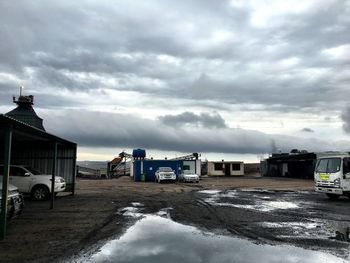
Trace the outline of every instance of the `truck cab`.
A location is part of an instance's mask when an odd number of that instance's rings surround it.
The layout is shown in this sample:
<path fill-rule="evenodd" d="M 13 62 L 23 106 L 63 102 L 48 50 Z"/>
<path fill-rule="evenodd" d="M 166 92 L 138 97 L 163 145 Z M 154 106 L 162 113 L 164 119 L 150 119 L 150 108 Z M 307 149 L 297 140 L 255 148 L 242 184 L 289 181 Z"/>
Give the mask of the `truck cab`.
<path fill-rule="evenodd" d="M 331 156 L 326 156 L 318 158 L 317 161 L 314 174 L 315 186 L 315 191 L 318 192 L 324 193 L 331 199 L 337 199 L 344 194 L 350 198 L 350 155 L 333 155 Z"/>

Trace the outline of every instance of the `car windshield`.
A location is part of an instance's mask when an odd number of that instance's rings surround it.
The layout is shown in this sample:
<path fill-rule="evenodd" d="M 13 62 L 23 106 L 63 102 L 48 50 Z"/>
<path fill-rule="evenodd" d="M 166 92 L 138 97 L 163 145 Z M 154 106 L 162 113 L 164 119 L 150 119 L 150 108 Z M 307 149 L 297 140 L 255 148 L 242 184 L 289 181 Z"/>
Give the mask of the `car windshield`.
<path fill-rule="evenodd" d="M 29 166 L 25 166 L 23 167 L 34 175 L 38 175 L 43 174 L 41 172 Z"/>
<path fill-rule="evenodd" d="M 320 159 L 317 164 L 316 168 L 316 172 L 321 173 L 334 173 L 339 171 L 340 169 L 341 162 L 341 158 L 326 158 L 324 159 Z"/>
<path fill-rule="evenodd" d="M 160 166 L 159 171 L 164 172 L 172 172 L 172 169 L 169 167 L 161 167 Z"/>

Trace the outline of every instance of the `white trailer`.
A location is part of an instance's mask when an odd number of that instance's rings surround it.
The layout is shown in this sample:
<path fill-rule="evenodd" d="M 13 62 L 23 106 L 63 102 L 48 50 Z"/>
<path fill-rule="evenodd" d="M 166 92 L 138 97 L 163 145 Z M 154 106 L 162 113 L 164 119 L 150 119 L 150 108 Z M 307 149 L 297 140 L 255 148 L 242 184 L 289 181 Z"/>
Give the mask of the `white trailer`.
<path fill-rule="evenodd" d="M 343 155 L 331 155 L 320 157 L 317 160 L 314 176 L 315 184 L 315 191 L 318 192 L 324 193 L 331 199 L 336 199 L 343 195 L 347 195 L 350 199 L 350 154 L 345 154 Z"/>

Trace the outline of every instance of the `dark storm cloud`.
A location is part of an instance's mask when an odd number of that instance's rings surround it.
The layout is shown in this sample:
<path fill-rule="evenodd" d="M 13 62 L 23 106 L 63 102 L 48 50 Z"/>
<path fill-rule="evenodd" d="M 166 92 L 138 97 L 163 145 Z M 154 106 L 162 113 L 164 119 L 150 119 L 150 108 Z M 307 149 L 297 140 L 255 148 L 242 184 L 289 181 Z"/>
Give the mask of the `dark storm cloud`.
<path fill-rule="evenodd" d="M 70 110 L 69 112 L 65 112 L 50 114 L 43 114 L 44 122 L 47 131 L 71 140 L 78 143 L 81 146 L 114 148 L 117 147 L 125 147 L 130 148 L 137 147 L 141 147 L 149 149 L 188 152 L 245 153 L 267 153 L 271 152 L 272 146 L 277 149 L 287 152 L 295 148 L 305 149 L 309 151 L 313 151 L 332 150 L 336 149 L 343 150 L 350 145 L 348 143 L 339 144 L 326 142 L 314 139 L 298 139 L 294 137 L 275 135 L 269 135 L 261 132 L 250 130 L 228 128 L 214 129 L 195 127 L 172 127 L 164 124 L 160 121 L 139 118 L 132 115 L 113 114 L 109 113 Z"/>
<path fill-rule="evenodd" d="M 350 133 L 350 107 L 348 107 L 348 108 L 344 110 L 341 116 L 342 119 L 344 124 L 343 123 L 343 128 L 345 132 Z"/>
<path fill-rule="evenodd" d="M 301 132 L 305 132 L 312 133 L 315 131 L 313 129 L 305 127 L 306 128 L 301 129 Z"/>
<path fill-rule="evenodd" d="M 188 124 L 200 127 L 209 128 L 227 128 L 227 126 L 224 119 L 219 115 L 221 114 L 215 113 L 211 114 L 205 113 L 196 114 L 191 112 L 184 112 L 178 115 L 167 115 L 159 117 L 159 120 L 164 124 L 170 126 L 177 127 L 182 126 Z"/>
<path fill-rule="evenodd" d="M 335 108 L 341 108 L 350 95 L 348 73 L 346 67 L 348 60 L 332 55 L 333 49 L 345 45 L 343 57 L 349 56 L 346 45 L 350 44 L 350 6 L 348 1 L 327 1 L 320 5 L 315 2 L 299 3 L 289 11 L 271 4 L 258 24 L 254 19 L 260 7 L 246 1 L 149 1 L 141 2 L 125 1 L 88 1 L 76 4 L 69 1 L 0 1 L 0 37 L 4 40 L 0 44 L 0 71 L 28 81 L 36 93 L 60 90 L 70 90 L 76 93 L 103 89 L 130 90 L 164 98 L 189 99 L 195 107 L 199 100 L 209 100 L 231 104 L 260 104 L 276 111 L 292 110 L 297 111 L 307 108 L 319 109 L 331 100 Z M 160 84 L 152 87 L 153 82 Z"/>

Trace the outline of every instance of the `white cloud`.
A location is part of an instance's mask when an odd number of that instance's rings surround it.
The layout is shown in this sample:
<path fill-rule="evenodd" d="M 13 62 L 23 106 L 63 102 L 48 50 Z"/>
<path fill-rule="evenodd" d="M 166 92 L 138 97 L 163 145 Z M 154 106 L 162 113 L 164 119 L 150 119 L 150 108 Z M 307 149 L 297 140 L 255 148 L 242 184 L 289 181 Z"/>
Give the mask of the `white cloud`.
<path fill-rule="evenodd" d="M 350 44 L 345 44 L 347 45 L 342 45 L 335 47 L 330 48 L 322 50 L 322 53 L 328 57 L 328 58 L 336 60 L 347 60 L 347 62 L 350 58 Z"/>

